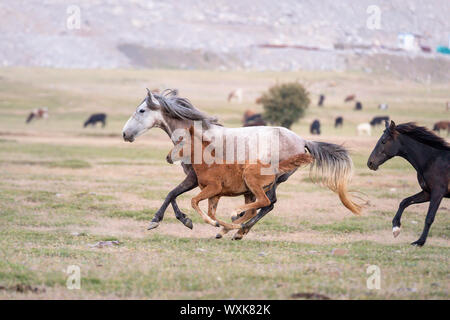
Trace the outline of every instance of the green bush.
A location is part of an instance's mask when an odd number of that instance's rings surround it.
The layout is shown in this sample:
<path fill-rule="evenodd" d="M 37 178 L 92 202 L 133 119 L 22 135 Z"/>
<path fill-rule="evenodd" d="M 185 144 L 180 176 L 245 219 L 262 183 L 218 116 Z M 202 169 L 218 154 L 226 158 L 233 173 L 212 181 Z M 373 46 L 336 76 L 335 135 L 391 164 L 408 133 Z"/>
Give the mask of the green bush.
<path fill-rule="evenodd" d="M 289 128 L 293 125 L 292 124 L 304 116 L 305 109 L 309 106 L 310 103 L 309 94 L 305 88 L 300 84 L 295 82 L 293 83 L 288 83 L 274 86 L 270 88 L 268 92 L 264 93 L 261 99 L 261 102 L 264 108 L 264 113 L 263 118 L 272 124 Z"/>

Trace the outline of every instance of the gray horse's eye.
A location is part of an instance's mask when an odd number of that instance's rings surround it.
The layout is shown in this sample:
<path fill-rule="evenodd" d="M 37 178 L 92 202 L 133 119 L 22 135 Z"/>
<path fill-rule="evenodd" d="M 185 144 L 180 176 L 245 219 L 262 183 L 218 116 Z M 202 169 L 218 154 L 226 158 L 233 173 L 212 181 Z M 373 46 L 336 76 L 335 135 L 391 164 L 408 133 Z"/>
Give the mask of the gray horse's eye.
<path fill-rule="evenodd" d="M 145 109 L 142 109 L 138 112 L 143 113 L 145 112 Z"/>

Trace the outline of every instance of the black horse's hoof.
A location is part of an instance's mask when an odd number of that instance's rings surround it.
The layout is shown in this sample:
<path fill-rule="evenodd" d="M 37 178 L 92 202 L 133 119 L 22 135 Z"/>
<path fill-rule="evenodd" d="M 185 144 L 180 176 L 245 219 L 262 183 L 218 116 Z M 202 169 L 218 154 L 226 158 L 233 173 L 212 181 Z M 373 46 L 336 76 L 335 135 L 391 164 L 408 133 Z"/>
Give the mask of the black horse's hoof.
<path fill-rule="evenodd" d="M 219 233 L 217 234 L 216 234 L 215 238 L 217 239 L 221 239 L 222 237 L 223 236 Z"/>
<path fill-rule="evenodd" d="M 150 223 L 147 229 L 147 230 L 151 230 L 157 228 L 159 226 L 159 222 L 155 222 L 154 221 L 150 222 Z"/>
<path fill-rule="evenodd" d="M 425 241 L 419 240 L 416 241 L 411 243 L 412 246 L 422 247 L 425 243 Z"/>
<path fill-rule="evenodd" d="M 184 225 L 190 229 L 193 229 L 193 224 L 191 219 L 189 218 L 185 218 L 183 222 Z"/>

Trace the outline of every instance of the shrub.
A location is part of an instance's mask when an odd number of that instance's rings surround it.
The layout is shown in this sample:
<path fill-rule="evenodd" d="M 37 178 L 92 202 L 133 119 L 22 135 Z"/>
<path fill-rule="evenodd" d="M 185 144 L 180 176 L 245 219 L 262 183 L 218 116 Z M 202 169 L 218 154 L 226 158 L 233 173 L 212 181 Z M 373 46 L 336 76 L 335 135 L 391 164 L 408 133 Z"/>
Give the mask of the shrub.
<path fill-rule="evenodd" d="M 305 110 L 310 103 L 309 94 L 305 88 L 300 84 L 296 82 L 272 86 L 268 92 L 264 93 L 261 99 L 264 109 L 264 117 L 269 123 L 289 128 L 304 115 Z"/>

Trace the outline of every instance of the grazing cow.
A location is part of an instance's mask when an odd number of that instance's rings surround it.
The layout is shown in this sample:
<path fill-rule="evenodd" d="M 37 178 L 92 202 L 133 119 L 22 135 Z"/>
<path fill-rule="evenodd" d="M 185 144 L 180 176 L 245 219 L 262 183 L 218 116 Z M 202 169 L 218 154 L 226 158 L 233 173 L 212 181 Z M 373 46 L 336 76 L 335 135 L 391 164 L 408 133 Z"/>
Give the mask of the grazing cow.
<path fill-rule="evenodd" d="M 356 110 L 358 111 L 363 109 L 362 104 L 361 102 L 357 101 L 355 105 L 355 110 Z"/>
<path fill-rule="evenodd" d="M 436 131 L 440 133 L 441 130 L 447 130 L 447 135 L 449 134 L 450 128 L 450 121 L 440 121 L 436 123 L 435 123 L 433 127 L 433 131 Z"/>
<path fill-rule="evenodd" d="M 378 109 L 383 110 L 387 110 L 389 108 L 388 104 L 382 103 L 384 104 L 379 104 Z"/>
<path fill-rule="evenodd" d="M 349 102 L 354 100 L 356 96 L 354 95 L 356 94 L 351 94 L 353 95 L 349 95 L 345 98 L 344 102 Z"/>
<path fill-rule="evenodd" d="M 106 123 L 106 119 L 107 115 L 104 113 L 99 113 L 97 114 L 93 114 L 85 121 L 84 126 L 85 127 L 87 127 L 89 125 L 95 126 L 97 122 L 101 122 L 102 123 L 102 127 L 105 127 Z"/>
<path fill-rule="evenodd" d="M 357 126 L 357 130 L 358 136 L 360 136 L 364 134 L 368 134 L 366 135 L 371 136 L 371 125 L 368 123 L 362 123 Z"/>
<path fill-rule="evenodd" d="M 384 124 L 387 120 L 388 123 L 390 119 L 389 116 L 376 116 L 370 121 L 370 125 L 373 127 Z"/>
<path fill-rule="evenodd" d="M 32 111 L 29 115 L 26 120 L 26 123 L 30 123 L 34 118 L 39 119 L 43 118 L 46 119 L 48 118 L 48 108 L 46 107 L 42 107 L 44 108 L 37 108 Z"/>
<path fill-rule="evenodd" d="M 316 119 L 316 120 L 313 121 L 310 127 L 310 132 L 311 134 L 315 134 L 319 135 L 321 134 L 320 129 L 320 125 L 321 127 L 320 121 Z"/>
<path fill-rule="evenodd" d="M 343 125 L 343 117 L 341 116 L 339 116 L 335 118 L 335 122 L 334 126 L 335 128 L 342 127 Z"/>
<path fill-rule="evenodd" d="M 255 126 L 265 126 L 266 124 L 262 116 L 262 114 L 255 114 L 246 119 L 246 120 L 243 125 L 244 127 Z"/>
<path fill-rule="evenodd" d="M 232 102 L 230 101 L 235 98 L 237 99 L 238 103 L 240 103 L 242 102 L 243 90 L 241 88 L 237 88 L 229 93 L 228 98 L 228 102 Z"/>
<path fill-rule="evenodd" d="M 244 114 L 243 121 L 243 125 L 244 127 L 255 126 L 265 126 L 266 124 L 262 116 L 262 114 L 254 112 L 253 110 L 246 110 L 246 112 Z"/>
<path fill-rule="evenodd" d="M 322 107 L 325 99 L 325 95 L 321 94 L 319 97 L 318 106 L 321 107 Z"/>

